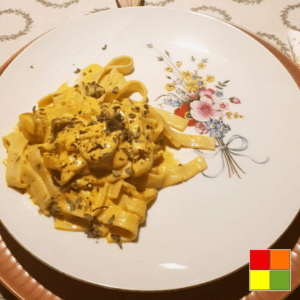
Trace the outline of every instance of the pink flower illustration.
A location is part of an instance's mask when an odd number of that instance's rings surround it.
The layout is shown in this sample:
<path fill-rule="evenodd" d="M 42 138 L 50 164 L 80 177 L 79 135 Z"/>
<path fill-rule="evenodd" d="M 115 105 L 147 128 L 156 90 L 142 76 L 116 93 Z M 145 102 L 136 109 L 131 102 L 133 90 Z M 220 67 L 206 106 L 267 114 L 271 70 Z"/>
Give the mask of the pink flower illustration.
<path fill-rule="evenodd" d="M 205 123 L 203 123 L 199 122 L 195 124 L 196 129 L 195 127 L 195 129 L 197 133 L 202 134 L 206 134 L 209 132 L 204 128 L 206 127 Z"/>
<path fill-rule="evenodd" d="M 230 101 L 235 104 L 240 104 L 241 102 L 238 98 L 232 97 L 228 99 L 230 100 Z"/>
<path fill-rule="evenodd" d="M 195 93 L 191 93 L 190 92 L 189 97 L 194 100 L 197 98 L 197 94 Z"/>
<path fill-rule="evenodd" d="M 201 88 L 199 91 L 200 98 L 201 97 L 206 97 L 212 99 L 214 94 L 215 94 L 215 91 L 212 89 Z"/>
<path fill-rule="evenodd" d="M 222 118 L 223 114 L 220 110 L 220 105 L 218 104 L 213 104 L 213 103 L 212 99 L 206 97 L 202 97 L 200 101 L 194 101 L 190 104 L 191 109 L 190 113 L 195 120 L 202 122 L 208 121 L 210 118 L 213 119 L 217 119 Z"/>
<path fill-rule="evenodd" d="M 228 110 L 229 108 L 229 104 L 224 102 L 222 102 L 219 104 L 221 109 L 224 110 Z"/>

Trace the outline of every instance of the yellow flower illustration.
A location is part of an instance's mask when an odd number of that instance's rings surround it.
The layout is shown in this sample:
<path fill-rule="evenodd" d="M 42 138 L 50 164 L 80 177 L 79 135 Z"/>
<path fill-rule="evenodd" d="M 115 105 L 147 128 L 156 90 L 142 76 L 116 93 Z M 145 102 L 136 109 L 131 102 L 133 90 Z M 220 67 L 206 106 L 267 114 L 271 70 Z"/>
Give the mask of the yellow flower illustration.
<path fill-rule="evenodd" d="M 242 119 L 245 117 L 242 115 L 238 116 Z"/>
<path fill-rule="evenodd" d="M 197 65 L 198 67 L 198 69 L 204 69 L 206 66 L 206 64 L 202 62 L 201 62 Z"/>
<path fill-rule="evenodd" d="M 230 120 L 232 118 L 231 115 L 228 115 L 227 119 L 228 118 Z"/>
<path fill-rule="evenodd" d="M 182 71 L 181 74 L 181 78 L 184 79 L 188 80 L 188 81 L 192 80 L 192 76 L 195 75 L 191 72 L 187 71 L 186 72 Z"/>
<path fill-rule="evenodd" d="M 173 69 L 169 66 L 165 68 L 165 71 L 169 72 L 173 72 Z"/>
<path fill-rule="evenodd" d="M 228 111 L 230 112 L 227 112 L 227 115 L 232 115 L 232 112 Z"/>
<path fill-rule="evenodd" d="M 237 119 L 238 119 L 238 115 L 234 115 L 234 118 Z"/>
<path fill-rule="evenodd" d="M 216 78 L 212 75 L 207 75 L 206 77 L 206 81 L 209 81 L 207 82 L 212 83 L 215 79 Z"/>
<path fill-rule="evenodd" d="M 176 62 L 177 67 L 180 67 L 182 64 L 182 62 L 178 62 L 180 61 Z"/>
<path fill-rule="evenodd" d="M 171 91 L 175 89 L 175 87 L 174 83 L 167 83 L 165 87 L 165 88 L 167 91 Z"/>
<path fill-rule="evenodd" d="M 237 112 L 235 112 L 235 115 L 238 116 L 240 114 Z"/>
<path fill-rule="evenodd" d="M 194 92 L 198 89 L 196 88 L 199 88 L 198 84 L 196 80 L 190 80 L 186 81 L 186 90 L 189 92 Z"/>
<path fill-rule="evenodd" d="M 193 81 L 186 81 L 186 90 L 189 92 L 193 92 L 194 88 L 192 82 Z"/>

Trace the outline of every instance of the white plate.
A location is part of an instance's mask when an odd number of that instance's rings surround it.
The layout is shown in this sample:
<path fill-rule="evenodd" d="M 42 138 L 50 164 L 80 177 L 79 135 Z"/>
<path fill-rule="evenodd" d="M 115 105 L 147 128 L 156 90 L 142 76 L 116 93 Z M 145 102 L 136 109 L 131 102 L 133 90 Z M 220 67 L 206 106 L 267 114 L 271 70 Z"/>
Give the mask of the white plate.
<path fill-rule="evenodd" d="M 1 182 L 0 217 L 7 229 L 27 250 L 50 266 L 73 277 L 89 282 L 110 287 L 133 290 L 165 290 L 186 287 L 204 283 L 223 276 L 249 263 L 249 249 L 266 249 L 277 240 L 289 225 L 298 211 L 300 190 L 299 181 L 300 158 L 299 153 L 300 144 L 298 135 L 300 103 L 300 92 L 287 71 L 264 47 L 236 28 L 210 17 L 180 10 L 153 8 L 133 8 L 114 10 L 91 15 L 71 22 L 52 31 L 40 38 L 17 57 L 0 78 L 1 103 L 0 136 L 10 133 L 17 122 L 18 115 L 31 109 L 42 96 L 55 90 L 61 83 L 74 78 L 74 70 L 96 63 L 104 65 L 118 55 L 131 55 L 135 63 L 135 72 L 128 77 L 140 80 L 148 87 L 150 103 L 156 106 L 164 101 L 165 96 L 154 102 L 159 95 L 166 94 L 165 85 L 171 82 L 166 76 L 174 76 L 164 70 L 167 65 L 156 57 L 162 55 L 167 59 L 166 49 L 173 62 L 182 61 L 180 69 L 194 71 L 201 59 L 207 59 L 206 68 L 198 70 L 198 76 L 215 75 L 215 82 L 208 83 L 208 87 L 215 89 L 219 82 L 230 80 L 223 89 L 224 97 L 237 97 L 242 103 L 236 104 L 227 101 L 230 111 L 245 115 L 244 119 L 223 119 L 232 128 L 223 139 L 225 143 L 235 134 L 247 139 L 249 148 L 235 153 L 249 156 L 258 161 L 270 158 L 268 163 L 258 164 L 246 157 L 232 155 L 238 164 L 248 174 L 241 174 L 241 180 L 236 175 L 229 178 L 226 163 L 223 173 L 215 178 L 207 178 L 200 174 L 185 183 L 160 191 L 157 199 L 148 212 L 146 225 L 141 228 L 138 242 L 123 245 L 123 250 L 102 240 L 98 244 L 81 233 L 60 232 L 53 229 L 53 219 L 38 215 L 37 208 L 30 201 L 27 195 L 21 195 L 5 185 L 5 167 L 1 165 Z M 222 168 L 221 152 L 214 157 L 207 159 L 209 175 L 218 173 Z M 183 150 L 176 154 L 184 163 L 197 155 L 192 150 Z M 230 144 L 229 148 L 238 148 L 243 139 L 239 138 Z M 1 147 L 1 160 L 6 157 L 5 148 Z M 197 134 L 191 126 L 186 132 Z M 163 109 L 174 110 L 171 106 L 164 105 Z M 155 48 L 146 47 L 150 42 Z M 107 49 L 101 50 L 106 43 Z"/>

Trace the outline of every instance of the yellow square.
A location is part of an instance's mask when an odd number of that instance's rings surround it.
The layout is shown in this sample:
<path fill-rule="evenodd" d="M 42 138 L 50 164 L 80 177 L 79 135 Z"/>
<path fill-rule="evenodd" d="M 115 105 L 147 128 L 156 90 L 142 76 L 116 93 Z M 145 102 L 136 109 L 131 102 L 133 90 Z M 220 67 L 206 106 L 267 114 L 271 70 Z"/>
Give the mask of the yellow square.
<path fill-rule="evenodd" d="M 268 270 L 250 270 L 250 290 L 270 290 L 270 271 Z"/>

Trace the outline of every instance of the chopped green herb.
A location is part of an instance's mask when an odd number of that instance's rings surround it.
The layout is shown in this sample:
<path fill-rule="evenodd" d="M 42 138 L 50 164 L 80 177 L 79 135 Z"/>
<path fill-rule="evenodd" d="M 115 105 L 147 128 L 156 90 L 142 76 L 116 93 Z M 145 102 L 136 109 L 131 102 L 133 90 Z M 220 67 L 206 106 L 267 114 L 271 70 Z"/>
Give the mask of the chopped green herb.
<path fill-rule="evenodd" d="M 137 131 L 134 137 L 136 139 L 138 139 L 140 137 L 141 133 L 140 127 L 138 127 Z"/>
<path fill-rule="evenodd" d="M 136 114 L 130 113 L 129 112 L 128 116 L 133 119 L 136 117 Z"/>
<path fill-rule="evenodd" d="M 78 197 L 75 202 L 77 208 L 79 208 L 81 201 L 82 203 L 82 198 L 80 197 Z"/>
<path fill-rule="evenodd" d="M 114 214 L 113 214 L 108 221 L 109 224 L 112 224 L 115 219 L 115 218 Z"/>
<path fill-rule="evenodd" d="M 114 87 L 112 92 L 113 94 L 117 94 L 119 90 L 118 86 L 117 86 L 115 87 Z"/>
<path fill-rule="evenodd" d="M 122 249 L 121 238 L 119 235 L 111 234 L 111 238 L 117 243 L 120 248 L 121 249 Z"/>

